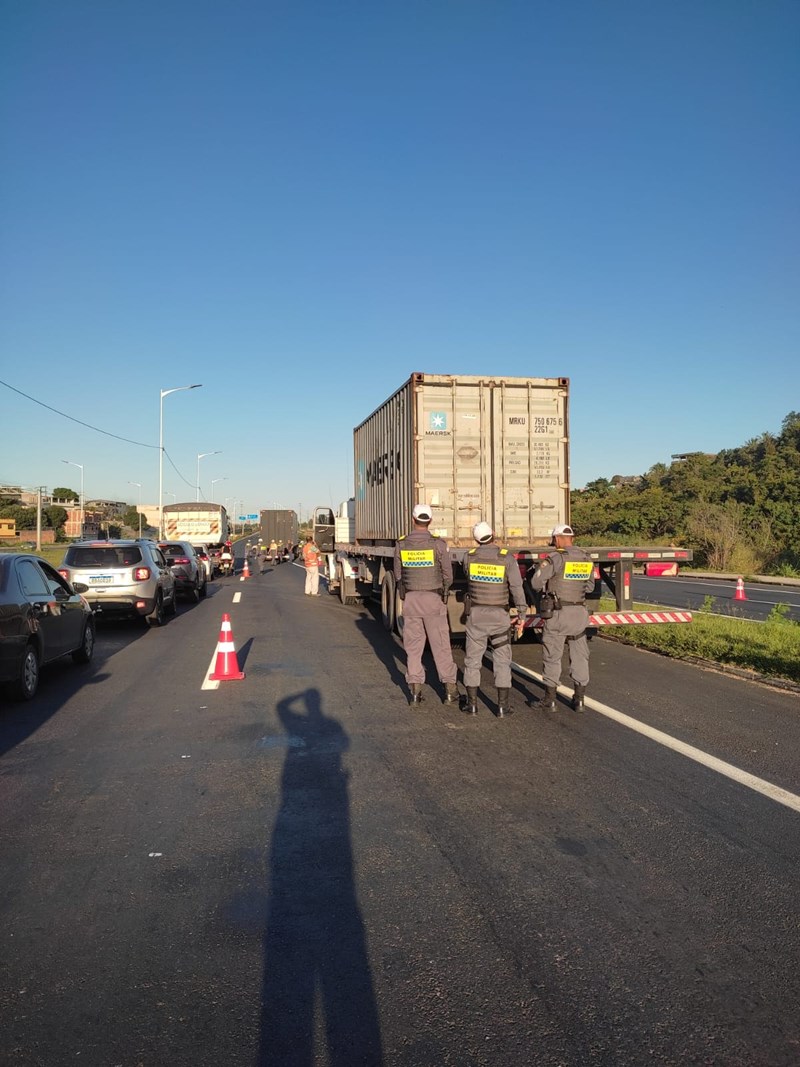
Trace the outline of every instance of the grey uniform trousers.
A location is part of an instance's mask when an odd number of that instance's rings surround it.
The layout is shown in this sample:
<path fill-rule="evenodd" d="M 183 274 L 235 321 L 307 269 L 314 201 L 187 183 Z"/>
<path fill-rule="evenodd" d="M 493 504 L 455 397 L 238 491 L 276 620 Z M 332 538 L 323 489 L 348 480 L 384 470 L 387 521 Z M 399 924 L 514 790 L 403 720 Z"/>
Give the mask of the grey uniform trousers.
<path fill-rule="evenodd" d="M 466 648 L 463 677 L 465 686 L 479 687 L 481 678 L 481 663 L 490 637 L 499 636 L 508 636 L 509 626 L 509 613 L 501 607 L 481 606 L 473 606 L 466 627 Z M 512 688 L 511 672 L 512 652 L 510 641 L 493 650 L 493 669 L 496 688 Z"/>
<path fill-rule="evenodd" d="M 443 684 L 457 682 L 457 668 L 452 655 L 447 610 L 439 594 L 431 591 L 413 591 L 407 592 L 403 603 L 403 643 L 407 658 L 406 679 L 408 685 L 425 683 L 425 672 L 422 660 L 426 639 L 430 645 L 439 678 Z"/>
<path fill-rule="evenodd" d="M 585 632 L 589 619 L 589 613 L 586 608 L 579 605 L 563 606 L 561 610 L 555 612 L 553 618 L 545 621 L 543 633 L 543 679 L 546 686 L 557 687 L 560 681 L 564 646 L 566 641 L 569 651 L 570 675 L 575 684 L 586 686 L 589 681 L 589 649 Z"/>

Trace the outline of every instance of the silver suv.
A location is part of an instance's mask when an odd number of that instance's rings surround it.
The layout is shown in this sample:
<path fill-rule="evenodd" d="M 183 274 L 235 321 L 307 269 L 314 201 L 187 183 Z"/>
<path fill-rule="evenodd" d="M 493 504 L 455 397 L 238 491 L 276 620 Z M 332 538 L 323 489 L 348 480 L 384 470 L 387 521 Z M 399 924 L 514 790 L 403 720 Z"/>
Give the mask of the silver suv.
<path fill-rule="evenodd" d="M 177 594 L 195 603 L 207 595 L 207 582 L 205 570 L 192 545 L 186 541 L 159 541 L 158 546 L 166 558 L 175 580 Z"/>
<path fill-rule="evenodd" d="M 126 615 L 140 618 L 155 626 L 163 625 L 167 614 L 174 615 L 176 610 L 176 582 L 166 559 L 156 543 L 146 539 L 75 542 L 67 548 L 59 573 L 71 583 L 79 582 L 88 587 L 84 595 L 95 613 L 105 615 Z"/>

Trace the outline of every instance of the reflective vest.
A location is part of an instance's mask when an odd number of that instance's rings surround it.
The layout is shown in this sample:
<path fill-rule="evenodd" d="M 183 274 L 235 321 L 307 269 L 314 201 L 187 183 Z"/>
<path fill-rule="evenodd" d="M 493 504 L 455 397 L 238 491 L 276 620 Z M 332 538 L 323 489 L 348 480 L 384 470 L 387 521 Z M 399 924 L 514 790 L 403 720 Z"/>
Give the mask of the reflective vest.
<path fill-rule="evenodd" d="M 548 591 L 556 594 L 564 606 L 584 604 L 586 593 L 594 587 L 593 569 L 594 565 L 586 552 L 574 546 L 558 550 L 550 556 L 554 569 L 554 575 L 546 582 Z"/>
<path fill-rule="evenodd" d="M 435 548 L 437 541 L 435 537 L 429 533 L 422 537 L 415 535 L 409 543 L 405 536 L 399 538 L 399 551 L 402 570 L 402 580 L 406 591 L 442 591 L 443 577 L 440 563 Z"/>
<path fill-rule="evenodd" d="M 322 558 L 316 546 L 311 544 L 306 544 L 303 548 L 303 553 L 304 563 L 307 568 L 321 566 Z"/>
<path fill-rule="evenodd" d="M 497 545 L 487 544 L 469 550 L 467 557 L 468 583 L 468 592 L 473 606 L 495 606 L 507 609 L 509 604 L 509 586 L 506 567 L 507 549 L 500 549 Z"/>

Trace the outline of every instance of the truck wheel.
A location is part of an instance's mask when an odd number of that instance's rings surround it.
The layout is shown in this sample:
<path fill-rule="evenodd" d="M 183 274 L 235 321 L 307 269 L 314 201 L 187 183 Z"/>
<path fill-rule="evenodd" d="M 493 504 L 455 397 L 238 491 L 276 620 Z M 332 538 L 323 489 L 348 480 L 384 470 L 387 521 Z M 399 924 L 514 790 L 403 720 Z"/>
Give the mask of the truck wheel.
<path fill-rule="evenodd" d="M 381 585 L 381 612 L 384 629 L 389 632 L 392 632 L 395 626 L 395 611 L 396 585 L 393 573 L 387 571 L 383 577 Z"/>
<path fill-rule="evenodd" d="M 355 579 L 349 576 L 345 576 L 343 567 L 340 563 L 337 567 L 337 572 L 339 580 L 339 592 L 340 600 L 343 605 L 352 605 L 358 602 Z"/>
<path fill-rule="evenodd" d="M 402 640 L 403 634 L 404 623 L 403 606 L 403 602 L 396 590 L 395 595 L 395 623 L 394 627 L 397 634 Z"/>
<path fill-rule="evenodd" d="M 342 564 L 337 564 L 337 570 L 338 586 L 339 598 L 342 605 L 347 605 L 346 584 Z"/>

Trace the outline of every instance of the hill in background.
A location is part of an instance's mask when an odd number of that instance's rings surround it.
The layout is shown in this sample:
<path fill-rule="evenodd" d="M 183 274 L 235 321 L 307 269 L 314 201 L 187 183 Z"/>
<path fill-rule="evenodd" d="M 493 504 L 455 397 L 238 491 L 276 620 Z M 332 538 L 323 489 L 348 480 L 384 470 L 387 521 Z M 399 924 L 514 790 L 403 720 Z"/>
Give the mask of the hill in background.
<path fill-rule="evenodd" d="M 572 520 L 583 544 L 678 544 L 693 548 L 697 562 L 712 569 L 746 574 L 763 573 L 800 577 L 800 413 L 789 412 L 778 435 L 767 433 L 737 448 L 710 455 L 695 452 L 668 465 L 658 464 L 639 477 L 600 478 L 570 495 Z"/>

